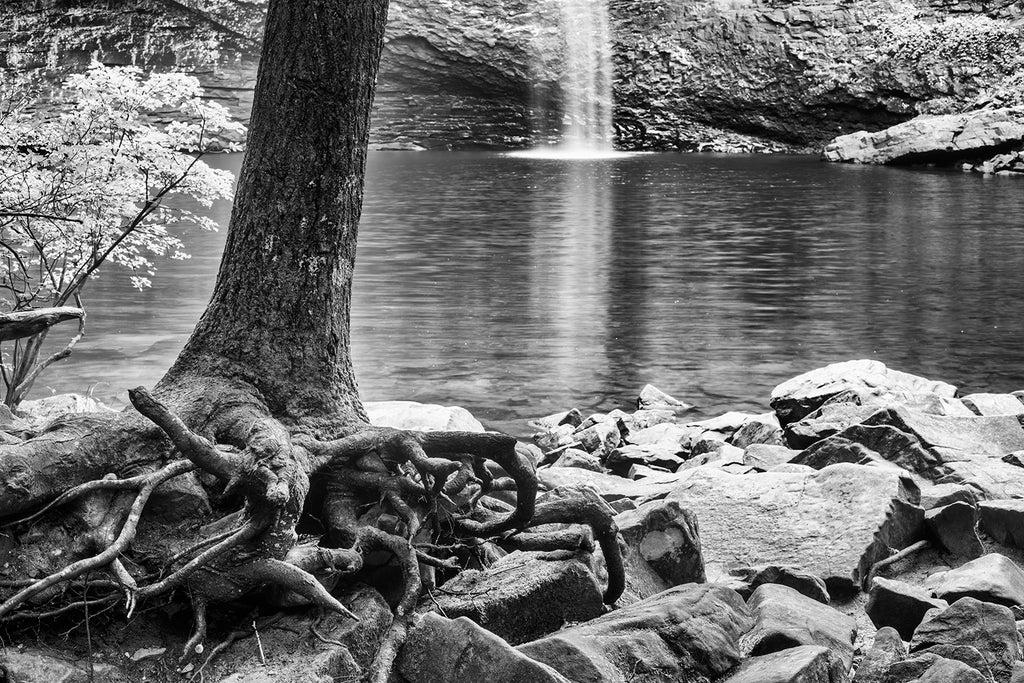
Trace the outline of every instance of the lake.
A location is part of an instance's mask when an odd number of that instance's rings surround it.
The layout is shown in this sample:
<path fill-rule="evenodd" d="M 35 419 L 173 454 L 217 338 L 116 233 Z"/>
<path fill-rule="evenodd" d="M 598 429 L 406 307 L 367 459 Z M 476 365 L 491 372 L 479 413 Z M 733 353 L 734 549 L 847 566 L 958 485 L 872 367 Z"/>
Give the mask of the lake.
<path fill-rule="evenodd" d="M 1024 389 L 1024 180 L 925 170 L 823 164 L 813 157 L 649 154 L 590 161 L 517 158 L 494 153 L 371 153 L 356 272 L 352 321 L 354 362 L 364 400 L 402 399 L 463 405 L 488 425 L 521 435 L 530 433 L 524 419 L 578 406 L 585 412 L 627 406 L 646 382 L 696 405 L 698 417 L 734 409 L 765 411 L 772 387 L 791 376 L 840 359 L 875 358 L 895 368 L 958 384 L 964 392 Z M 161 262 L 152 290 L 134 292 L 124 273 L 111 269 L 87 287 L 88 333 L 72 356 L 42 374 L 31 397 L 92 388 L 95 396 L 116 406 L 125 405 L 127 387 L 154 384 L 181 348 L 213 289 L 224 231 L 188 237 L 191 260 Z M 239 155 L 213 156 L 211 164 L 238 169 Z M 230 206 L 223 202 L 211 213 L 226 229 Z"/>

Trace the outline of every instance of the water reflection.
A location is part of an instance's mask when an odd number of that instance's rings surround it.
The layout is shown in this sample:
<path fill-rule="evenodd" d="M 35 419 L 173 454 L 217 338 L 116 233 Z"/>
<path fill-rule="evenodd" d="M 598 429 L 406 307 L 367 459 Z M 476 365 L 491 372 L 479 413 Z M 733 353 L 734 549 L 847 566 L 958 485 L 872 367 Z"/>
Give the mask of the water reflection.
<path fill-rule="evenodd" d="M 969 391 L 1024 389 L 1024 315 L 1019 304 L 1024 296 L 1024 192 L 1019 179 L 828 165 L 807 158 L 650 155 L 581 162 L 515 158 L 488 154 L 372 154 L 356 272 L 353 318 L 353 350 L 361 391 L 369 399 L 401 398 L 462 404 L 496 426 L 524 433 L 522 418 L 576 405 L 586 410 L 624 405 L 646 381 L 697 404 L 706 416 L 732 408 L 764 409 L 771 387 L 789 376 L 827 362 L 873 356 L 898 368 L 957 383 Z M 133 295 L 112 271 L 89 286 L 90 332 L 71 358 L 41 378 L 39 389 L 80 390 L 100 380 L 99 397 L 122 402 L 125 388 L 157 380 L 186 338 L 212 290 L 223 233 L 191 240 L 193 260 L 163 265 L 151 291 Z M 214 214 L 226 223 L 228 206 L 218 206 Z"/>

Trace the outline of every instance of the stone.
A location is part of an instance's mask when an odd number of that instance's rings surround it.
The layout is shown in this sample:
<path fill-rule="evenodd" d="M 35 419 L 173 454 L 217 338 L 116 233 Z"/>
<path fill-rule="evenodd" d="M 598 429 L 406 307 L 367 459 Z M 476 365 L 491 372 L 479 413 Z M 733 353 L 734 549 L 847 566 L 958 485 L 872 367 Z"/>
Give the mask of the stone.
<path fill-rule="evenodd" d="M 679 413 L 686 412 L 694 407 L 669 395 L 649 383 L 640 390 L 637 402 L 637 408 L 640 410 L 668 410 L 674 413 Z"/>
<path fill-rule="evenodd" d="M 465 617 L 449 619 L 434 613 L 428 612 L 417 617 L 396 661 L 397 671 L 410 683 L 449 683 L 453 681 L 485 681 L 493 683 L 567 683 L 567 679 L 548 666 L 525 656 L 499 637 Z"/>
<path fill-rule="evenodd" d="M 602 589 L 590 568 L 577 558 L 563 559 L 542 559 L 543 553 L 516 551 L 498 560 L 485 571 L 466 570 L 442 585 L 443 590 L 424 606 L 438 611 L 450 618 L 465 616 L 512 644 L 522 643 L 555 631 L 568 622 L 587 621 L 603 612 Z"/>
<path fill-rule="evenodd" d="M 971 411 L 980 416 L 1013 415 L 1019 415 L 1024 414 L 1024 403 L 1017 396 L 1010 394 L 976 393 L 961 398 L 961 400 Z"/>
<path fill-rule="evenodd" d="M 693 438 L 700 431 L 673 423 L 659 423 L 646 428 L 630 432 L 626 437 L 626 441 L 631 444 L 643 446 L 650 445 L 675 453 L 689 451 Z"/>
<path fill-rule="evenodd" d="M 778 385 L 771 394 L 770 404 L 783 426 L 798 421 L 820 407 L 830 398 L 847 391 L 856 391 L 875 397 L 898 396 L 908 393 L 931 393 L 939 396 L 953 398 L 956 393 L 956 387 L 907 373 L 889 369 L 883 363 L 873 360 L 853 360 L 833 364 L 802 374 Z"/>
<path fill-rule="evenodd" d="M 638 499 L 655 498 L 663 498 L 671 492 L 681 479 L 681 475 L 675 473 L 648 477 L 636 481 L 613 475 L 576 468 L 554 468 L 548 467 L 537 470 L 538 479 L 543 488 L 552 489 L 566 485 L 579 484 L 588 485 L 600 494 L 605 501 L 610 503 L 625 498 Z"/>
<path fill-rule="evenodd" d="M 685 460 L 677 454 L 679 450 L 663 447 L 656 444 L 638 445 L 628 444 L 620 446 L 609 453 L 604 462 L 608 469 L 617 474 L 627 470 L 634 465 L 639 465 L 662 468 L 668 471 L 675 471 Z"/>
<path fill-rule="evenodd" d="M 876 632 L 872 645 L 864 654 L 853 678 L 853 683 L 883 683 L 887 673 L 892 664 L 902 661 L 906 658 L 907 652 L 906 647 L 899 633 L 891 627 L 882 627 Z"/>
<path fill-rule="evenodd" d="M 782 447 L 787 446 L 782 430 L 774 413 L 767 413 L 750 418 L 738 428 L 732 436 L 731 443 L 734 447 L 743 448 L 756 444 L 761 444 Z"/>
<path fill-rule="evenodd" d="M 874 625 L 879 628 L 890 627 L 896 630 L 902 639 L 909 641 L 929 610 L 936 609 L 945 609 L 948 605 L 947 601 L 932 597 L 928 590 L 916 587 L 901 581 L 879 577 L 874 577 L 865 610 Z"/>
<path fill-rule="evenodd" d="M 836 137 L 825 147 L 823 158 L 829 161 L 875 164 L 942 162 L 953 163 L 978 156 L 1016 142 L 1024 142 L 1024 108 L 1003 108 L 981 109 L 958 114 L 923 115 L 876 132 L 858 132 Z"/>
<path fill-rule="evenodd" d="M 720 467 L 728 465 L 744 465 L 744 457 L 745 451 L 722 441 L 700 442 L 705 445 L 701 448 L 701 453 L 683 462 L 676 471 L 681 471 L 709 465 Z"/>
<path fill-rule="evenodd" d="M 703 584 L 685 584 L 657 594 L 639 602 L 518 647 L 520 652 L 557 670 L 572 681 L 594 683 L 620 683 L 627 680 L 692 681 L 716 679 L 740 662 L 739 637 L 753 625 L 749 612 L 739 595 L 725 587 Z"/>
<path fill-rule="evenodd" d="M 955 502 L 945 506 L 928 510 L 925 514 L 925 522 L 930 534 L 935 538 L 952 554 L 969 559 L 975 559 L 985 554 L 985 549 L 977 534 L 978 508 L 965 502 Z"/>
<path fill-rule="evenodd" d="M 846 676 L 842 663 L 833 657 L 828 649 L 818 646 L 800 646 L 746 659 L 735 672 L 723 681 L 723 683 L 844 683 Z"/>
<path fill-rule="evenodd" d="M 91 678 L 87 669 L 72 661 L 33 649 L 21 651 L 10 647 L 0 648 L 0 679 L 6 683 L 88 683 Z"/>
<path fill-rule="evenodd" d="M 686 471 L 668 498 L 697 513 L 706 570 L 710 581 L 727 575 L 730 569 L 769 564 L 788 565 L 823 579 L 832 595 L 855 591 L 874 563 L 889 555 L 889 548 L 904 548 L 919 537 L 923 513 L 916 505 L 918 495 L 915 485 L 896 471 L 848 464 L 840 464 L 809 472 L 771 472 L 737 475 L 702 467 Z"/>
<path fill-rule="evenodd" d="M 741 651 L 753 656 L 762 655 L 804 645 L 814 645 L 824 647 L 840 662 L 844 673 L 852 667 L 857 626 L 854 619 L 787 586 L 768 583 L 757 588 L 746 603 L 755 620 L 753 629 L 740 638 Z"/>
<path fill-rule="evenodd" d="M 562 452 L 552 467 L 575 467 L 589 470 L 597 472 L 603 472 L 604 470 L 599 459 L 586 451 L 570 448 Z"/>
<path fill-rule="evenodd" d="M 600 457 L 604 457 L 622 443 L 620 428 L 614 422 L 599 422 L 578 430 L 573 435 L 574 439 L 580 446 L 584 450 Z"/>
<path fill-rule="evenodd" d="M 457 406 L 445 406 L 408 401 L 371 401 L 364 404 L 370 423 L 375 426 L 418 431 L 451 431 L 484 432 L 484 427 L 467 409 Z"/>
<path fill-rule="evenodd" d="M 703 583 L 706 579 L 696 515 L 691 511 L 682 507 L 678 501 L 656 500 L 642 504 L 636 509 L 615 515 L 615 522 L 627 547 L 644 559 L 651 568 L 670 586 L 688 583 Z"/>
<path fill-rule="evenodd" d="M 760 586 L 764 584 L 779 584 L 793 589 L 805 596 L 827 605 L 831 599 L 824 581 L 818 577 L 787 566 L 773 565 L 762 565 L 762 566 L 733 569 L 730 573 L 736 580 L 729 584 L 746 599 Z"/>
<path fill-rule="evenodd" d="M 1024 683 L 1024 662 L 1020 661 L 1014 663 L 1009 683 Z"/>
<path fill-rule="evenodd" d="M 958 660 L 984 673 L 990 673 L 998 681 L 1008 681 L 1014 662 L 1020 658 L 1021 651 L 1013 613 L 1008 607 L 981 601 L 968 596 L 954 602 L 946 609 L 934 614 L 917 628 L 911 641 L 909 651 L 915 654 L 930 652 L 946 658 Z"/>
<path fill-rule="evenodd" d="M 977 496 L 975 490 L 962 484 L 949 483 L 945 484 L 927 485 L 921 487 L 921 507 L 926 510 L 945 506 L 955 502 L 963 502 L 973 505 L 977 505 Z"/>
<path fill-rule="evenodd" d="M 1015 416 L 949 416 L 933 415 L 900 407 L 880 409 L 863 421 L 809 447 L 792 461 L 817 466 L 841 459 L 855 459 L 842 453 L 851 452 L 860 458 L 873 459 L 877 456 L 929 481 L 937 483 L 963 483 L 982 489 L 976 481 L 986 473 L 995 478 L 1024 480 L 1013 466 L 1002 461 L 1004 455 L 1024 448 L 1024 428 Z"/>
<path fill-rule="evenodd" d="M 657 477 L 666 474 L 668 470 L 650 467 L 638 464 L 632 464 L 626 474 L 627 479 L 635 480 L 653 477 Z"/>
<path fill-rule="evenodd" d="M 673 422 L 675 417 L 675 411 L 666 409 L 641 409 L 632 413 L 628 422 L 631 431 L 643 429 L 659 424 Z"/>
<path fill-rule="evenodd" d="M 993 683 L 990 679 L 972 667 L 960 661 L 945 658 L 931 653 L 893 663 L 889 668 L 884 678 L 884 683 Z"/>
<path fill-rule="evenodd" d="M 743 456 L 743 464 L 762 471 L 767 471 L 774 467 L 788 462 L 800 452 L 783 446 L 764 444 L 751 444 L 745 448 Z"/>
<path fill-rule="evenodd" d="M 982 457 L 944 463 L 944 469 L 950 473 L 939 480 L 962 484 L 976 491 L 979 498 L 990 499 L 1024 498 L 1024 469 L 1015 462 L 1016 454 L 1009 454 L 1001 458 L 991 457 Z"/>
<path fill-rule="evenodd" d="M 737 411 L 730 411 L 721 415 L 701 421 L 687 423 L 686 426 L 692 428 L 696 428 L 703 432 L 716 432 L 730 438 L 749 421 L 756 418 L 761 420 L 761 416 L 756 416 L 749 413 Z"/>
<path fill-rule="evenodd" d="M 570 424 L 561 424 L 551 429 L 536 433 L 532 436 L 536 443 L 542 450 L 548 452 L 578 444 L 574 435 L 577 428 Z"/>
<path fill-rule="evenodd" d="M 582 414 L 576 407 L 568 411 L 561 412 L 530 420 L 526 423 L 532 428 L 544 431 L 550 431 L 561 425 L 568 425 L 574 428 L 579 426 L 583 420 Z"/>
<path fill-rule="evenodd" d="M 967 596 L 1002 605 L 1024 605 L 1024 572 L 1012 560 L 998 553 L 991 553 L 935 577 L 932 591 L 935 595 L 951 603 L 963 597 Z"/>
<path fill-rule="evenodd" d="M 140 648 L 132 653 L 130 659 L 134 662 L 140 662 L 145 660 L 158 658 L 164 655 L 167 651 L 167 647 L 156 647 L 154 648 Z"/>
<path fill-rule="evenodd" d="M 795 422 L 789 424 L 784 431 L 784 436 L 787 444 L 794 449 L 804 449 L 823 439 L 836 434 L 850 426 L 861 422 L 877 410 L 877 406 L 871 405 L 865 406 L 854 404 L 838 403 L 840 404 L 826 404 Z"/>
<path fill-rule="evenodd" d="M 1024 499 L 1001 499 L 982 501 L 978 504 L 981 529 L 994 540 L 1001 544 L 1024 549 Z"/>
<path fill-rule="evenodd" d="M 22 401 L 18 406 L 19 413 L 32 422 L 39 423 L 52 419 L 64 414 L 77 413 L 114 413 L 115 411 L 94 398 L 84 395 L 72 393 L 59 394 L 39 399 Z"/>

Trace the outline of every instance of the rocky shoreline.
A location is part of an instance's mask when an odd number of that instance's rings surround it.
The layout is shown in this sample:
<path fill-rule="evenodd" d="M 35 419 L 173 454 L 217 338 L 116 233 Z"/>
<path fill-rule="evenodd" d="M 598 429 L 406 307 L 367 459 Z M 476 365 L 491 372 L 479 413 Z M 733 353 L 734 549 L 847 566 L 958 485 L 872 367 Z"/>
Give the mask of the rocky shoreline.
<path fill-rule="evenodd" d="M 400 660 L 401 679 L 413 683 L 464 681 L 524 682 L 727 681 L 731 683 L 880 683 L 1019 682 L 1024 680 L 1024 570 L 1024 392 L 959 396 L 954 386 L 886 368 L 875 360 L 847 361 L 805 373 L 776 387 L 765 414 L 731 412 L 708 420 L 688 421 L 689 405 L 647 385 L 635 407 L 590 416 L 573 409 L 534 420 L 535 444 L 521 444 L 521 452 L 535 461 L 542 488 L 584 487 L 614 511 L 626 573 L 625 591 L 613 610 L 601 604 L 607 571 L 593 535 L 581 537 L 580 551 L 517 550 L 507 555 L 485 543 L 486 568 L 466 571 L 429 589 Z M 390 615 L 379 586 L 341 597 L 362 618 L 358 624 L 326 617 L 319 625 L 320 641 L 307 636 L 312 617 L 298 612 L 261 628 L 258 662 L 252 646 L 234 646 L 207 670 L 207 681 L 343 681 L 367 655 Z M 147 617 L 129 633 L 95 633 L 95 681 L 164 680 L 181 636 L 157 617 Z M 10 681 L 88 681 L 80 638 L 40 648 L 45 638 L 10 645 L 0 656 Z M 485 428 L 465 410 L 398 401 L 367 404 L 373 423 L 403 428 L 481 431 Z M 8 415 L 0 428 L 16 437 L 33 423 Z M 42 420 L 55 398 L 24 406 Z"/>

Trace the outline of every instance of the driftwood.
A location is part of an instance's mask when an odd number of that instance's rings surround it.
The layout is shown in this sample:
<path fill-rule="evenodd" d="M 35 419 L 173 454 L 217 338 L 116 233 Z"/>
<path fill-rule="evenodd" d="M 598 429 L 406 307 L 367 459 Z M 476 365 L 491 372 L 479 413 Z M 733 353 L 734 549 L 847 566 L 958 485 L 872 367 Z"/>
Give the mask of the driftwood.
<path fill-rule="evenodd" d="M 83 309 L 69 306 L 63 307 L 43 308 L 0 315 L 0 342 L 13 340 L 35 336 L 56 324 L 70 320 L 81 320 L 84 315 Z"/>

